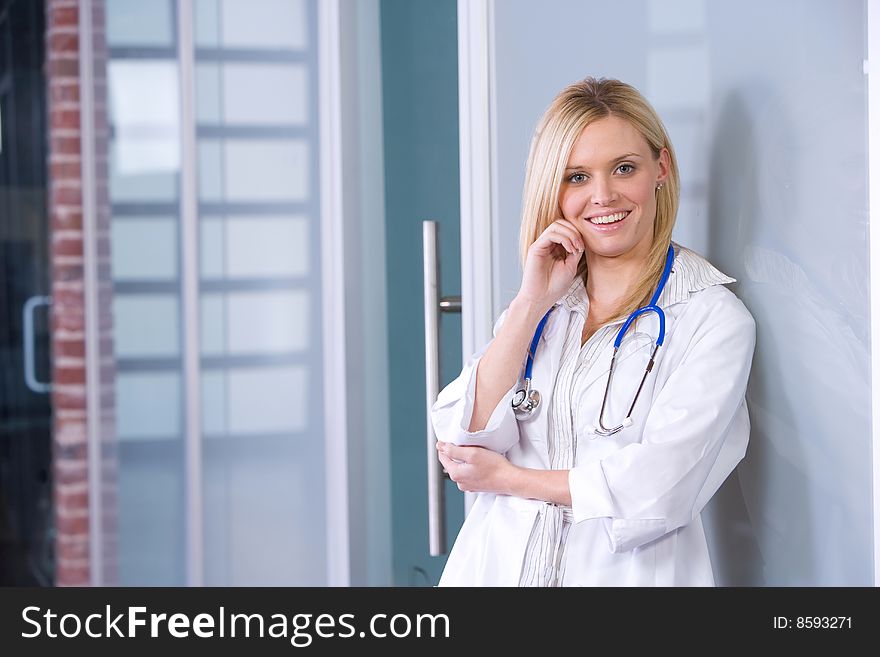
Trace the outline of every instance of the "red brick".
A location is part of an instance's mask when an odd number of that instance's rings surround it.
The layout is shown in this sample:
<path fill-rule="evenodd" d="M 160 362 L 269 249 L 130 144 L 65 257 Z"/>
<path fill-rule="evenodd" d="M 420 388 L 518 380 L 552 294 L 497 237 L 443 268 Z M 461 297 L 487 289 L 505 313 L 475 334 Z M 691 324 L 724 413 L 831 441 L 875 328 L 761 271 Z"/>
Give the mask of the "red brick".
<path fill-rule="evenodd" d="M 57 392 L 53 392 L 53 404 L 56 409 L 86 409 L 85 389 L 80 393 L 74 393 L 71 391 Z"/>
<path fill-rule="evenodd" d="M 60 264 L 56 263 L 53 267 L 53 281 L 83 281 L 83 269 L 82 265 L 78 265 Z"/>
<path fill-rule="evenodd" d="M 87 456 L 87 446 L 85 442 L 67 445 L 62 445 L 56 444 L 54 455 L 54 459 L 75 460 L 85 459 Z"/>
<path fill-rule="evenodd" d="M 78 209 L 61 209 L 54 207 L 51 213 L 51 226 L 52 230 L 82 230 L 82 212 Z"/>
<path fill-rule="evenodd" d="M 58 551 L 59 561 L 70 563 L 74 563 L 83 559 L 87 560 L 89 555 L 88 526 L 88 517 L 69 519 L 64 519 L 59 517 L 56 521 L 58 533 L 70 532 L 72 540 L 58 540 Z"/>
<path fill-rule="evenodd" d="M 72 27 L 78 27 L 79 22 L 78 8 L 74 6 L 54 6 L 51 2 L 49 5 L 49 13 L 47 22 L 49 28 L 65 26 Z"/>
<path fill-rule="evenodd" d="M 86 378 L 85 367 L 59 367 L 54 367 L 53 380 L 55 383 L 66 384 L 85 384 Z"/>
<path fill-rule="evenodd" d="M 80 113 L 78 109 L 52 109 L 50 112 L 50 122 L 51 130 L 64 129 L 69 129 L 71 130 L 80 128 Z"/>
<path fill-rule="evenodd" d="M 81 155 L 81 143 L 79 137 L 67 136 L 57 136 L 53 135 L 50 139 L 50 152 L 67 155 Z"/>
<path fill-rule="evenodd" d="M 53 59 L 50 53 L 49 60 L 46 65 L 47 74 L 50 79 L 58 77 L 67 78 L 78 78 L 79 74 L 79 63 L 78 59 Z"/>
<path fill-rule="evenodd" d="M 85 358 L 85 343 L 81 340 L 63 340 L 56 337 L 54 340 L 54 344 L 55 348 L 53 354 L 56 357 L 66 357 Z"/>
<path fill-rule="evenodd" d="M 81 312 L 84 307 L 84 302 L 83 291 L 76 289 L 57 289 L 53 291 L 53 301 L 56 307 L 67 309 L 68 307 L 78 308 Z"/>
<path fill-rule="evenodd" d="M 55 460 L 53 470 L 53 479 L 56 486 L 67 484 L 73 484 L 87 482 L 88 478 L 87 464 L 85 460 L 62 462 Z"/>
<path fill-rule="evenodd" d="M 60 329 L 65 329 L 75 331 L 80 331 L 84 330 L 84 316 L 82 312 L 72 311 L 56 312 L 52 316 L 52 330 L 56 331 Z"/>
<path fill-rule="evenodd" d="M 60 485 L 55 487 L 55 502 L 56 508 L 75 509 L 88 509 L 88 501 L 89 497 L 88 492 L 87 485 Z"/>
<path fill-rule="evenodd" d="M 56 420 L 75 419 L 80 420 L 84 420 L 86 416 L 85 412 L 81 410 L 56 410 L 55 415 Z"/>
<path fill-rule="evenodd" d="M 48 47 L 50 51 L 59 52 L 79 52 L 79 35 L 75 32 L 70 32 L 54 33 L 50 30 L 48 34 L 48 38 L 49 42 Z"/>
<path fill-rule="evenodd" d="M 54 239 L 52 242 L 52 252 L 53 256 L 83 256 L 83 243 L 82 239 Z"/>
<path fill-rule="evenodd" d="M 66 82 L 60 83 L 54 83 L 50 84 L 49 95 L 49 99 L 50 105 L 57 103 L 70 102 L 78 103 L 80 99 L 79 86 L 76 82 Z"/>
<path fill-rule="evenodd" d="M 63 187 L 52 186 L 51 194 L 51 205 L 72 205 L 81 206 L 82 202 L 81 190 L 79 188 Z"/>
<path fill-rule="evenodd" d="M 75 161 L 55 162 L 50 162 L 50 174 L 52 179 L 56 180 L 64 178 L 69 179 L 81 179 L 81 167 L 78 157 Z"/>
<path fill-rule="evenodd" d="M 73 566 L 61 563 L 56 567 L 56 577 L 55 586 L 60 587 L 86 587 L 91 584 L 88 565 L 82 566 Z"/>
<path fill-rule="evenodd" d="M 59 417 L 56 422 L 54 438 L 57 447 L 62 447 L 68 445 L 81 444 L 85 444 L 87 437 L 87 429 L 85 419 L 68 419 Z M 65 382 L 56 380 L 56 383 L 66 384 Z M 79 367 L 84 373 L 84 364 Z"/>

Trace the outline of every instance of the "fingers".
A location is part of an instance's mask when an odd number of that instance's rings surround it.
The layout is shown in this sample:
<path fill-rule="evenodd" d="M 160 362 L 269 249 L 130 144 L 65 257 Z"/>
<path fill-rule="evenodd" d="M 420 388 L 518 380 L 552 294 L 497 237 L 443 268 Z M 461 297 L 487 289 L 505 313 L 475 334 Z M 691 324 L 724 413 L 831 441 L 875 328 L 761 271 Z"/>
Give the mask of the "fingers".
<path fill-rule="evenodd" d="M 467 458 L 465 458 L 468 448 L 457 446 L 451 443 L 437 441 L 436 447 L 439 452 L 458 462 L 465 462 Z"/>
<path fill-rule="evenodd" d="M 456 483 L 460 491 L 466 492 L 470 491 L 465 484 L 459 481 L 461 474 L 459 469 L 463 464 L 454 461 L 442 452 L 438 451 L 438 458 L 452 481 Z"/>
<path fill-rule="evenodd" d="M 462 447 L 449 443 L 443 443 L 442 447 L 440 447 L 441 452 L 445 454 L 450 458 L 461 463 L 468 461 L 467 456 L 469 452 L 472 448 Z"/>
<path fill-rule="evenodd" d="M 583 252 L 584 248 L 582 237 L 572 223 L 564 219 L 558 219 L 548 226 L 536 242 L 547 241 L 554 243 L 559 244 L 570 254 L 574 254 Z"/>

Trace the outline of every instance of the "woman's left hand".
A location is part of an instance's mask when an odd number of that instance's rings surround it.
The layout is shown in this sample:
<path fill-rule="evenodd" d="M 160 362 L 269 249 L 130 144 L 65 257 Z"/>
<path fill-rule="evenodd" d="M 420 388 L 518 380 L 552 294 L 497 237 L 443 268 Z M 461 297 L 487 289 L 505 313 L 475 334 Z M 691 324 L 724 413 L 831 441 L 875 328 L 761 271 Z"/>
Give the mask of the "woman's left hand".
<path fill-rule="evenodd" d="M 511 487 L 511 479 L 517 468 L 504 456 L 491 450 L 480 447 L 457 446 L 453 444 L 438 441 L 436 445 L 439 459 L 453 481 L 457 483 L 460 490 L 468 492 L 489 492 L 509 494 Z"/>

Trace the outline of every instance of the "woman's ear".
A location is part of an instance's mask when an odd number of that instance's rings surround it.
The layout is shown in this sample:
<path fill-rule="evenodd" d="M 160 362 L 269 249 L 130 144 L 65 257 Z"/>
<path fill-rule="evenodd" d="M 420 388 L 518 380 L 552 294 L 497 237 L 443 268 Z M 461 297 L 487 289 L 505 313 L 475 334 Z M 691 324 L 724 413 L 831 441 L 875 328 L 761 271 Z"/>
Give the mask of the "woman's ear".
<path fill-rule="evenodd" d="M 660 152 L 658 159 L 659 172 L 656 184 L 665 183 L 669 175 L 671 166 L 671 158 L 668 149 L 664 147 Z"/>

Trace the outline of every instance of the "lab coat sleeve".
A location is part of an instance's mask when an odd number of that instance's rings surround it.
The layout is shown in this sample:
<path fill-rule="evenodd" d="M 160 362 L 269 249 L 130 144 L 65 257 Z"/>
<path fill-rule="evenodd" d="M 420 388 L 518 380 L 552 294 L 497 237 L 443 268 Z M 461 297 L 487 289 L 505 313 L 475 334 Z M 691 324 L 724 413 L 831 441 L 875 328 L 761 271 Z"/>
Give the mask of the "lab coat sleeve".
<path fill-rule="evenodd" d="M 602 459 L 579 465 L 568 471 L 574 522 L 602 517 L 612 552 L 630 551 L 692 521 L 744 456 L 749 436 L 749 424 L 745 395 L 755 344 L 755 323 L 747 308 L 731 293 L 724 288 L 724 294 L 714 294 L 712 302 L 700 309 L 702 318 L 681 361 L 656 394 L 646 420 L 641 442 L 628 445 Z"/>
<path fill-rule="evenodd" d="M 501 453 L 506 452 L 519 441 L 519 428 L 511 406 L 511 400 L 517 388 L 517 381 L 503 396 L 493 411 L 486 426 L 482 431 L 468 432 L 473 413 L 477 370 L 478 363 L 492 342 L 489 342 L 468 360 L 458 377 L 450 383 L 440 392 L 431 412 L 433 427 L 438 440 L 459 445 L 479 446 Z M 507 314 L 506 309 L 496 322 L 492 332 L 496 336 Z"/>

